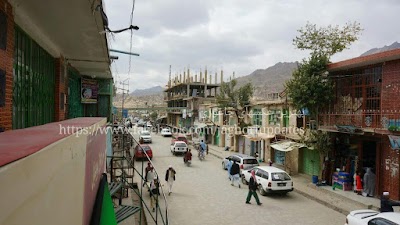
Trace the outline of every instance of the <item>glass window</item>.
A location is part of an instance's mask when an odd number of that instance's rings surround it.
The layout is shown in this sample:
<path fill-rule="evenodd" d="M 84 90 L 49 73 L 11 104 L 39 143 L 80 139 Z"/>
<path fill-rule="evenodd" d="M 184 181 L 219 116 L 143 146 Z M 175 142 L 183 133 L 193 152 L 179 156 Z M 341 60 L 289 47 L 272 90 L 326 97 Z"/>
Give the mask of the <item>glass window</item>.
<path fill-rule="evenodd" d="M 175 147 L 186 147 L 188 146 L 184 143 L 176 143 Z"/>
<path fill-rule="evenodd" d="M 255 159 L 244 159 L 243 162 L 243 164 L 258 164 L 257 160 Z"/>
<path fill-rule="evenodd" d="M 291 180 L 289 176 L 284 172 L 279 172 L 277 173 L 272 173 L 271 175 L 272 177 L 272 181 L 284 181 Z"/>

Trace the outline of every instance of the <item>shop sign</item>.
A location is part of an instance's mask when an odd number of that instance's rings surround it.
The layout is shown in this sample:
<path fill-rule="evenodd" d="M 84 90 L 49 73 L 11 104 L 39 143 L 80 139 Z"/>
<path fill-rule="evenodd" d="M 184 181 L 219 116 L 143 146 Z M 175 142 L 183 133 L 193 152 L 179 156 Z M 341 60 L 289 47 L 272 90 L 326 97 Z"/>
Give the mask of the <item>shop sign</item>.
<path fill-rule="evenodd" d="M 97 103 L 98 91 L 98 84 L 97 80 L 81 78 L 81 103 Z"/>

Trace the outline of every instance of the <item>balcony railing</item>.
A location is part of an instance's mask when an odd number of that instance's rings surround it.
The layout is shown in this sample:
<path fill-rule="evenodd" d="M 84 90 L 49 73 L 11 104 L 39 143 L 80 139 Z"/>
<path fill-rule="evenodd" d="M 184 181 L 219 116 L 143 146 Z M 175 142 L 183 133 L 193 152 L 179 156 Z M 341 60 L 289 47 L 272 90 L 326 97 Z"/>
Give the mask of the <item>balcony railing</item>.
<path fill-rule="evenodd" d="M 335 113 L 319 114 L 319 127 L 332 127 L 336 125 L 349 125 L 354 126 L 365 129 L 369 128 L 373 129 L 377 129 L 388 130 L 389 127 L 396 127 L 400 128 L 400 111 L 390 110 L 385 110 L 381 111 L 375 110 L 366 110 L 361 113 Z"/>

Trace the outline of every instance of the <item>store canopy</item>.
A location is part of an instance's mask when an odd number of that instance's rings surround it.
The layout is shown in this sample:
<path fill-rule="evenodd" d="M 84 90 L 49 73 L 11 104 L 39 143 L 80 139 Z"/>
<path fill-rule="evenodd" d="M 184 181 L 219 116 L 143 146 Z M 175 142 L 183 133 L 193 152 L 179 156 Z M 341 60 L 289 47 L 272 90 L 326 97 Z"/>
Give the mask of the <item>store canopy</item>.
<path fill-rule="evenodd" d="M 271 147 L 279 151 L 287 152 L 290 151 L 294 150 L 296 148 L 302 148 L 306 147 L 306 145 L 299 143 L 287 140 L 284 141 L 278 142 L 276 142 L 272 144 L 271 143 Z"/>
<path fill-rule="evenodd" d="M 352 125 L 335 125 L 335 127 L 339 132 L 346 133 L 354 134 L 357 133 L 361 133 L 364 131 L 360 128 L 356 127 Z"/>

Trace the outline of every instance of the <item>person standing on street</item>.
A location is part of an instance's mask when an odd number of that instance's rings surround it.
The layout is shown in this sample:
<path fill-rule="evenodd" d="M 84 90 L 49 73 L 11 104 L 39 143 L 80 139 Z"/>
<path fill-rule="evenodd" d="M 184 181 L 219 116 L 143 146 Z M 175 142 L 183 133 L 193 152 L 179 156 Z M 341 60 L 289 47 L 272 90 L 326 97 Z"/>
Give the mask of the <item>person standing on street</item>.
<path fill-rule="evenodd" d="M 227 164 L 228 177 L 231 182 L 232 178 L 232 177 L 230 173 L 231 173 L 232 161 L 233 160 L 229 160 Z"/>
<path fill-rule="evenodd" d="M 380 211 L 383 212 L 394 212 L 393 206 L 400 206 L 400 202 L 398 201 L 396 201 L 390 200 L 389 192 L 383 192 L 383 194 L 381 200 L 381 204 Z"/>
<path fill-rule="evenodd" d="M 170 165 L 167 171 L 166 170 L 165 181 L 167 181 L 169 189 L 168 195 L 170 195 L 172 192 L 172 187 L 173 183 L 175 180 L 176 171 L 173 169 L 171 165 Z"/>
<path fill-rule="evenodd" d="M 240 173 L 240 169 L 238 164 L 236 163 L 238 162 L 233 161 L 233 163 L 230 171 L 231 177 L 231 185 L 234 186 L 235 181 L 238 183 L 238 187 L 241 188 L 240 181 L 239 183 Z"/>
<path fill-rule="evenodd" d="M 153 167 L 149 161 L 148 165 L 145 170 L 146 171 L 145 176 L 145 183 L 143 185 L 144 187 L 147 183 L 147 185 L 150 185 L 150 182 L 152 182 L 154 177 L 156 177 L 156 174 Z"/>
<path fill-rule="evenodd" d="M 153 213 L 155 210 L 156 205 L 157 207 L 158 201 L 158 197 L 160 192 L 159 191 L 159 182 L 157 177 L 154 177 L 152 181 L 151 180 L 150 189 L 150 202 Z"/>
<path fill-rule="evenodd" d="M 261 205 L 262 204 L 259 200 L 256 190 L 257 190 L 257 185 L 258 187 L 257 181 L 256 179 L 254 170 L 251 171 L 251 176 L 249 182 L 249 190 L 246 201 L 246 204 L 251 204 L 250 201 L 253 195 L 257 203 L 257 205 Z"/>

